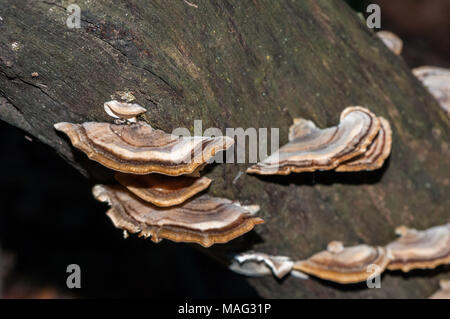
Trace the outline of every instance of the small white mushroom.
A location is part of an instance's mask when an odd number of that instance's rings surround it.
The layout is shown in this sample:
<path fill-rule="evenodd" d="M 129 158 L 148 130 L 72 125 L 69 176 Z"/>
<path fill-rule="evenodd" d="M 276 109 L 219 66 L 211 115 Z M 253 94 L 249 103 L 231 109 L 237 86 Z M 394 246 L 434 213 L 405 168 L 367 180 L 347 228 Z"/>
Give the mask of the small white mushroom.
<path fill-rule="evenodd" d="M 146 112 L 147 110 L 141 106 L 137 104 L 126 103 L 113 100 L 108 102 L 104 103 L 104 108 L 107 114 L 112 117 L 116 119 L 120 119 L 135 123 L 136 121 L 136 117 Z"/>

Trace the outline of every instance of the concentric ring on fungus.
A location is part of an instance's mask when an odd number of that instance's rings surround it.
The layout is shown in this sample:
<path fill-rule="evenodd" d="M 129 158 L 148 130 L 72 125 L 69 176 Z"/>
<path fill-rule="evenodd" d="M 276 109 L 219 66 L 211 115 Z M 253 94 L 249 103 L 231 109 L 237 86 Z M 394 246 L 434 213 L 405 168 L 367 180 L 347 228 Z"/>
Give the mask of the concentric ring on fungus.
<path fill-rule="evenodd" d="M 388 255 L 391 260 L 388 266 L 388 270 L 400 270 L 404 272 L 408 272 L 414 269 L 432 269 L 444 264 L 450 264 L 450 224 L 437 226 L 421 231 L 414 229 L 410 229 L 404 226 L 397 227 L 396 231 L 400 238 L 386 246 Z"/>
<path fill-rule="evenodd" d="M 149 125 L 142 121 L 129 125 L 118 125 L 107 123 L 87 122 L 82 124 L 60 123 L 54 125 L 56 129 L 68 135 L 73 145 L 82 151 L 92 160 L 96 161 L 109 168 L 123 173 L 138 174 L 160 173 L 165 175 L 176 176 L 186 174 L 195 174 L 217 153 L 225 150 L 234 144 L 234 140 L 226 136 L 218 137 L 181 137 L 166 133 L 160 130 L 154 129 Z"/>
<path fill-rule="evenodd" d="M 141 175 L 126 174 L 124 173 L 116 172 L 115 177 L 117 181 L 131 192 L 140 198 L 159 207 L 168 207 L 181 204 L 198 193 L 208 188 L 211 183 L 210 179 L 206 177 L 202 177 L 198 178 L 186 176 L 179 176 L 175 177 L 157 174 Z"/>
<path fill-rule="evenodd" d="M 365 245 L 360 245 L 349 247 L 345 247 L 336 244 L 340 242 L 331 242 L 326 250 L 315 254 L 307 259 L 294 263 L 293 269 L 327 280 L 344 284 L 362 282 L 367 280 L 374 273 L 368 271 L 368 267 L 372 265 L 377 265 L 381 272 L 385 269 L 389 261 L 386 255 L 386 250 L 382 247 L 373 247 Z"/>
<path fill-rule="evenodd" d="M 357 106 L 344 109 L 340 117 L 340 125 L 324 129 L 317 128 L 313 122 L 302 119 L 298 119 L 294 121 L 294 125 L 290 127 L 289 143 L 283 146 L 276 152 L 261 162 L 254 165 L 247 170 L 248 173 L 252 173 L 266 175 L 272 175 L 274 174 L 285 175 L 292 173 L 310 172 L 318 170 L 330 170 L 334 169 L 343 163 L 365 153 L 379 132 L 381 127 L 380 120 L 372 112 L 362 107 Z"/>
<path fill-rule="evenodd" d="M 141 236 L 150 237 L 152 241 L 159 242 L 162 238 L 177 242 L 191 242 L 207 247 L 217 243 L 225 243 L 248 232 L 253 229 L 255 225 L 263 223 L 263 219 L 253 216 L 259 210 L 259 206 L 242 206 L 238 203 L 226 199 L 211 197 L 207 195 L 200 196 L 186 202 L 181 205 L 167 208 L 158 207 L 140 199 L 120 185 L 107 186 L 103 185 L 96 185 L 93 189 L 93 194 L 96 199 L 102 202 L 107 202 L 111 207 L 107 213 L 116 227 L 131 233 L 137 233 Z"/>

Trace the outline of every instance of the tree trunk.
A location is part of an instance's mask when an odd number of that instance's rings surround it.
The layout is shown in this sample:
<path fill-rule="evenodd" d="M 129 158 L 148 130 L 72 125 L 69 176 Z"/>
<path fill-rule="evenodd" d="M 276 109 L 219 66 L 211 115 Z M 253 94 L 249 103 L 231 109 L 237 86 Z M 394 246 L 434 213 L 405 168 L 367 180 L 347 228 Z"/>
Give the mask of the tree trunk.
<path fill-rule="evenodd" d="M 394 228 L 402 224 L 421 229 L 449 222 L 450 192 L 450 120 L 410 71 L 402 59 L 392 54 L 343 1 L 315 0 L 292 1 L 236 0 L 168 0 L 75 1 L 81 8 L 81 29 L 69 29 L 66 24 L 68 1 L 0 0 L 0 119 L 20 128 L 49 145 L 76 168 L 99 181 L 108 177 L 107 170 L 92 162 L 71 146 L 69 140 L 52 129 L 56 122 L 111 121 L 103 110 L 103 103 L 125 91 L 132 92 L 138 103 L 149 109 L 145 118 L 152 126 L 170 132 L 177 127 L 188 127 L 192 132 L 195 119 L 202 119 L 203 128 L 216 127 L 225 132 L 225 128 L 280 128 L 280 146 L 287 142 L 288 128 L 296 116 L 310 119 L 322 127 L 337 125 L 341 110 L 350 105 L 362 105 L 390 121 L 393 131 L 393 148 L 391 158 L 380 171 L 349 173 L 320 172 L 278 177 L 261 177 L 242 174 L 249 164 L 210 165 L 205 171 L 213 181 L 209 194 L 261 205 L 260 215 L 266 222 L 251 233 L 229 245 L 217 245 L 207 251 L 220 259 L 243 243 L 245 248 L 300 259 L 324 249 L 330 240 L 341 240 L 347 245 L 359 244 L 384 245 L 395 238 Z M 383 275 L 382 289 L 367 289 L 365 284 L 344 286 L 314 279 L 304 280 L 289 277 L 281 281 L 268 277 L 251 279 L 251 283 L 263 297 L 305 298 L 310 297 L 428 297 L 438 286 L 437 281 L 445 269 L 435 272 L 415 272 L 407 276 L 392 272 Z"/>

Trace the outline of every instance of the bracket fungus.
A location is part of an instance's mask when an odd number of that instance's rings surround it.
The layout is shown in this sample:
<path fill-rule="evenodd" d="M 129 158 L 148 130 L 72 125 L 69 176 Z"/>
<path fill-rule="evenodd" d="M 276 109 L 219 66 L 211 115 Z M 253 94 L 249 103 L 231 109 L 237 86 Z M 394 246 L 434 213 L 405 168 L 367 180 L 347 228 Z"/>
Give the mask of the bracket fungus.
<path fill-rule="evenodd" d="M 428 66 L 422 66 L 412 70 L 413 74 L 418 78 L 439 103 L 442 109 L 447 112 L 450 117 L 450 69 Z"/>
<path fill-rule="evenodd" d="M 185 176 L 174 177 L 157 174 L 139 175 L 126 174 L 117 172 L 115 175 L 116 180 L 134 194 L 140 198 L 157 206 L 164 207 L 168 207 L 181 204 L 193 196 L 209 187 L 211 181 L 209 178 L 205 177 L 198 178 Z"/>
<path fill-rule="evenodd" d="M 136 117 L 146 112 L 147 110 L 141 106 L 137 104 L 126 103 L 113 100 L 108 102 L 104 103 L 104 109 L 107 114 L 116 119 L 124 119 L 130 122 L 136 122 Z"/>
<path fill-rule="evenodd" d="M 370 265 L 378 265 L 380 273 L 385 269 L 389 261 L 386 255 L 386 250 L 382 247 L 373 247 L 365 245 L 360 245 L 349 247 L 345 247 L 339 242 L 332 242 L 328 245 L 327 250 L 317 253 L 306 260 L 299 261 L 294 264 L 293 269 L 327 280 L 345 284 L 362 282 L 367 280 L 370 275 L 374 273 L 367 270 Z"/>
<path fill-rule="evenodd" d="M 441 289 L 432 295 L 429 299 L 450 299 L 450 280 L 441 280 L 440 283 L 440 287 Z"/>
<path fill-rule="evenodd" d="M 318 128 L 313 122 L 303 119 L 296 119 L 290 129 L 289 138 L 289 143 L 283 146 L 276 152 L 268 157 L 263 161 L 250 167 L 246 172 L 267 175 L 287 175 L 291 173 L 310 172 L 318 170 L 329 170 L 336 169 L 339 165 L 357 157 L 361 155 L 363 163 L 355 165 L 354 169 L 373 169 L 370 155 L 364 155 L 373 143 L 376 136 L 380 135 L 381 123 L 380 119 L 367 109 L 354 105 L 343 110 L 340 117 L 340 122 L 338 126 L 322 129 Z M 390 152 L 390 143 L 386 142 L 381 145 L 381 154 L 379 147 L 372 147 L 371 154 L 376 153 L 374 157 L 376 167 L 383 163 L 385 157 L 385 153 Z M 391 134 L 384 134 L 385 138 Z"/>
<path fill-rule="evenodd" d="M 403 41 L 395 34 L 389 31 L 380 31 L 376 33 L 376 34 L 391 51 L 396 55 L 401 55 L 403 47 Z"/>
<path fill-rule="evenodd" d="M 408 272 L 413 269 L 432 269 L 437 267 L 437 266 L 450 263 L 450 222 L 449 224 L 433 227 L 426 230 L 420 231 L 401 226 L 396 229 L 396 233 L 400 235 L 400 238 L 386 246 L 390 262 L 388 266 L 388 270 L 400 270 L 404 272 Z"/>
<path fill-rule="evenodd" d="M 273 256 L 262 253 L 254 252 L 246 252 L 235 256 L 233 261 L 231 265 L 230 264 L 230 269 L 240 274 L 251 276 L 263 276 L 271 274 L 275 275 L 277 278 L 281 279 L 286 275 L 291 272 L 293 265 L 293 261 L 289 257 L 283 256 Z"/>
<path fill-rule="evenodd" d="M 263 223 L 263 219 L 253 216 L 259 210 L 259 206 L 242 206 L 227 199 L 210 197 L 206 194 L 186 202 L 182 205 L 168 208 L 157 207 L 136 197 L 120 185 L 109 186 L 97 185 L 93 189 L 93 194 L 96 199 L 102 202 L 107 202 L 111 207 L 107 213 L 116 227 L 125 230 L 130 233 L 137 233 L 141 236 L 150 237 L 155 242 L 159 242 L 162 238 L 178 242 L 188 242 L 197 243 L 207 248 L 216 243 L 225 243 L 248 232 L 253 229 L 255 225 Z"/>
<path fill-rule="evenodd" d="M 232 138 L 224 136 L 220 137 L 179 137 L 153 128 L 145 122 L 140 121 L 130 125 L 119 125 L 107 123 L 87 122 L 82 124 L 60 123 L 55 124 L 56 129 L 68 135 L 73 145 L 82 151 L 92 160 L 96 161 L 109 168 L 121 172 L 135 174 L 142 174 L 157 173 L 174 176 L 197 173 L 216 153 L 227 149 L 235 143 Z"/>

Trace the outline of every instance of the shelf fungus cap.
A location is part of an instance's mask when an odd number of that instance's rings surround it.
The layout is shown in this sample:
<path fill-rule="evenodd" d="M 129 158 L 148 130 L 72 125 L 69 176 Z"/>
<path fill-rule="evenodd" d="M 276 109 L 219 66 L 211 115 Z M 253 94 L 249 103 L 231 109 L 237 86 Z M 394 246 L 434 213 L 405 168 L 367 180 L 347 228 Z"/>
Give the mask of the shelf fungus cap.
<path fill-rule="evenodd" d="M 140 199 L 120 185 L 109 186 L 97 185 L 93 189 L 93 195 L 97 200 L 108 203 L 111 207 L 107 214 L 115 226 L 130 233 L 136 233 L 144 237 L 149 237 L 155 242 L 159 242 L 162 238 L 177 242 L 185 242 L 196 243 L 206 247 L 219 243 L 225 243 L 250 231 L 256 225 L 264 222 L 261 218 L 255 217 L 252 211 L 246 209 L 246 206 L 237 205 L 230 200 L 203 195 L 178 206 L 167 208 L 158 207 Z"/>
<path fill-rule="evenodd" d="M 342 247 L 338 241 L 334 243 L 329 244 L 327 250 L 318 253 L 305 260 L 296 262 L 293 267 L 294 270 L 298 270 L 303 272 L 323 279 L 345 284 L 350 283 L 356 283 L 366 281 L 368 277 L 374 274 L 370 266 L 375 265 L 379 267 L 378 270 L 381 273 L 386 267 L 389 261 L 386 255 L 386 250 L 382 247 L 373 247 L 365 245 L 360 245 L 349 247 Z"/>
<path fill-rule="evenodd" d="M 337 126 L 324 129 L 317 128 L 313 122 L 302 119 L 296 119 L 290 129 L 289 137 L 290 139 L 289 143 L 283 146 L 276 152 L 261 162 L 249 168 L 246 172 L 266 175 L 271 175 L 276 174 L 283 175 L 287 175 L 291 173 L 310 172 L 318 170 L 329 170 L 334 169 L 342 163 L 365 153 L 367 149 L 378 133 L 381 126 L 380 121 L 372 112 L 362 107 L 355 106 L 348 107 L 341 113 L 340 124 Z"/>
<path fill-rule="evenodd" d="M 136 122 L 136 117 L 146 112 L 147 110 L 141 106 L 137 104 L 128 103 L 116 101 L 117 100 L 112 100 L 104 103 L 104 108 L 106 113 L 110 116 L 117 119 L 126 119 L 132 122 Z"/>
<path fill-rule="evenodd" d="M 157 173 L 174 176 L 186 174 L 195 174 L 217 153 L 227 149 L 235 143 L 232 138 L 224 136 L 218 137 L 180 137 L 154 129 L 145 122 L 140 121 L 130 125 L 119 125 L 108 123 L 87 122 L 82 124 L 60 123 L 55 124 L 55 129 L 63 132 L 68 135 L 73 145 L 82 151 L 92 160 L 96 161 L 109 168 L 120 172 L 134 174 L 142 174 Z"/>
<path fill-rule="evenodd" d="M 426 230 L 420 231 L 402 226 L 396 229 L 396 233 L 400 235 L 400 238 L 386 246 L 388 255 L 391 260 L 388 266 L 388 270 L 400 270 L 404 272 L 408 272 L 413 269 L 432 269 L 442 265 L 450 263 L 450 224 L 430 228 Z"/>
<path fill-rule="evenodd" d="M 181 204 L 193 196 L 209 187 L 211 180 L 206 177 L 194 178 L 196 177 L 181 176 L 175 177 L 157 174 L 141 175 L 126 174 L 124 173 L 116 172 L 115 177 L 118 182 L 134 194 L 145 201 L 161 207 L 166 207 L 175 206 Z"/>
<path fill-rule="evenodd" d="M 392 131 L 389 123 L 384 117 L 379 117 L 381 127 L 376 137 L 372 143 L 368 148 L 366 152 L 338 166 L 335 170 L 339 172 L 362 171 L 370 171 L 378 169 L 382 167 L 385 161 L 389 156 L 391 152 L 392 146 Z"/>
<path fill-rule="evenodd" d="M 272 256 L 267 254 L 255 252 L 246 252 L 234 256 L 234 260 L 230 266 L 230 269 L 240 274 L 248 276 L 263 276 L 272 274 L 281 279 L 286 275 L 291 272 L 293 265 L 293 261 L 289 257 L 281 256 Z"/>
<path fill-rule="evenodd" d="M 413 74 L 418 78 L 439 103 L 442 109 L 447 112 L 450 117 L 450 69 L 443 68 L 430 66 L 422 66 L 412 70 Z"/>
<path fill-rule="evenodd" d="M 403 47 L 403 42 L 397 35 L 392 32 L 388 31 L 380 31 L 376 33 L 376 34 L 391 51 L 396 55 L 401 55 Z"/>
<path fill-rule="evenodd" d="M 440 283 L 440 287 L 441 289 L 431 296 L 430 299 L 450 299 L 450 280 L 441 280 Z"/>

